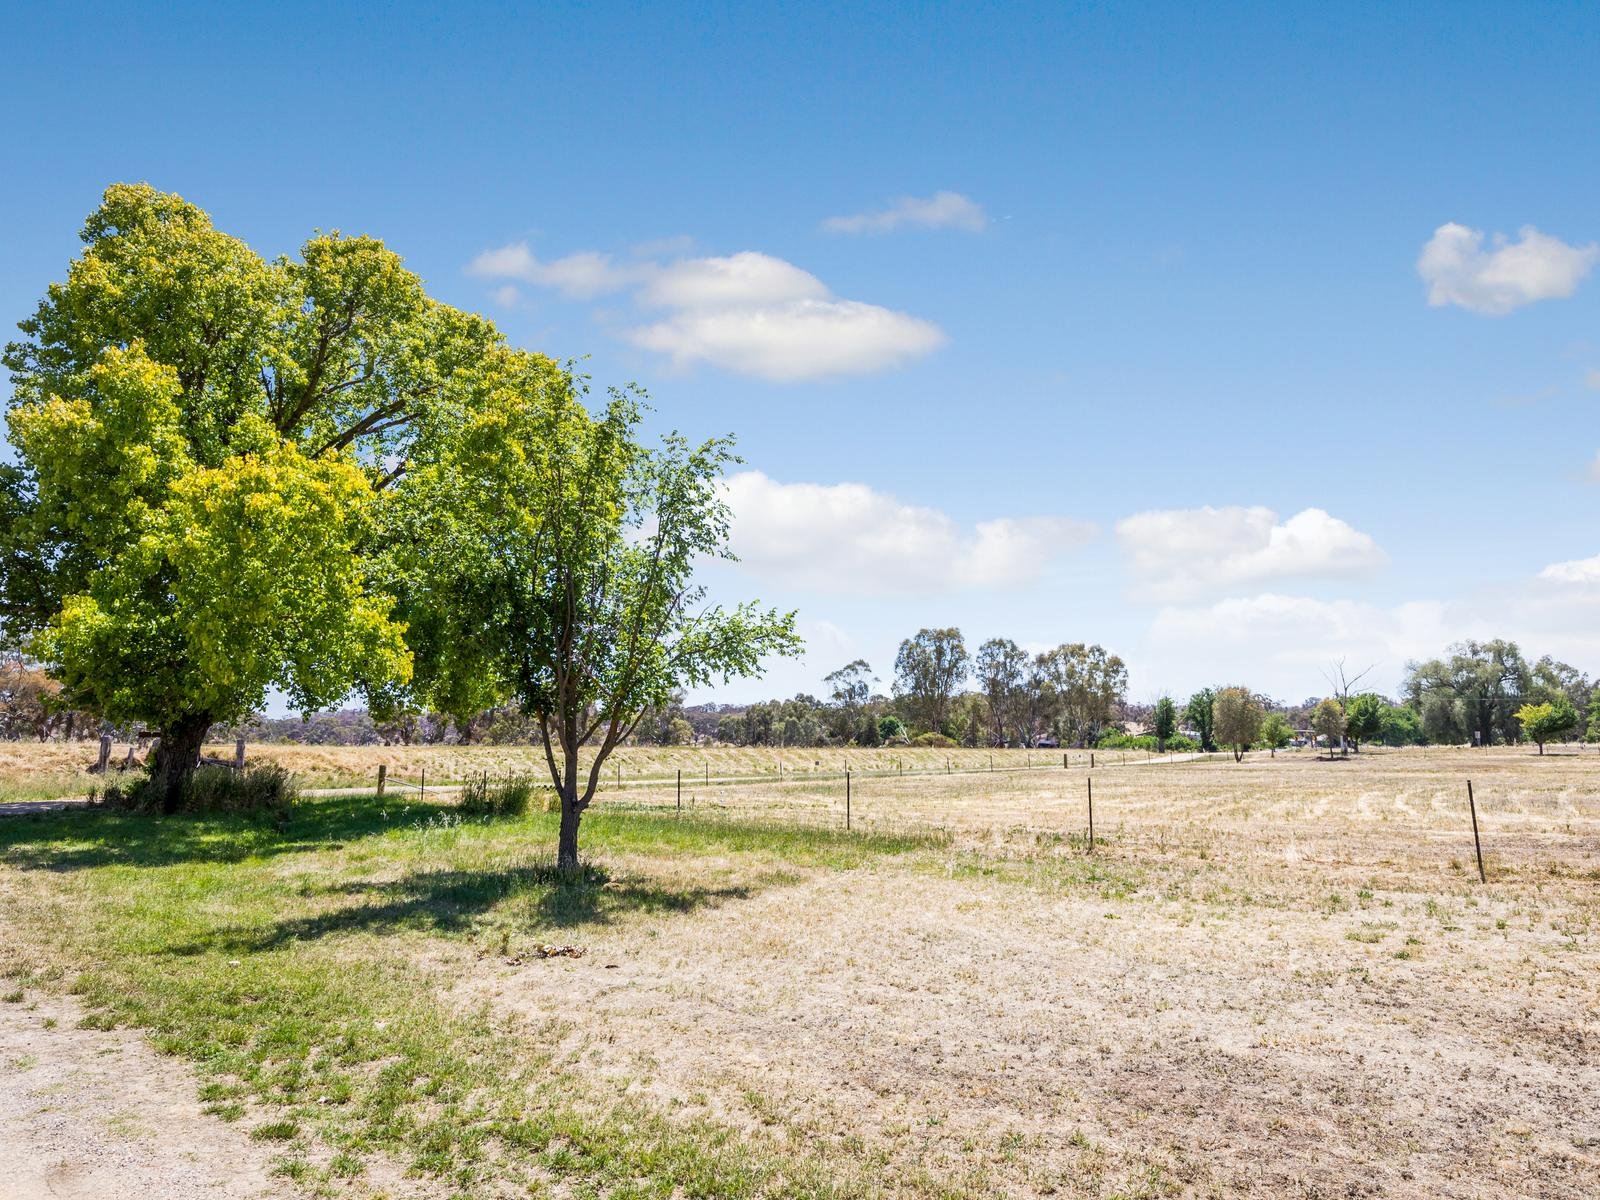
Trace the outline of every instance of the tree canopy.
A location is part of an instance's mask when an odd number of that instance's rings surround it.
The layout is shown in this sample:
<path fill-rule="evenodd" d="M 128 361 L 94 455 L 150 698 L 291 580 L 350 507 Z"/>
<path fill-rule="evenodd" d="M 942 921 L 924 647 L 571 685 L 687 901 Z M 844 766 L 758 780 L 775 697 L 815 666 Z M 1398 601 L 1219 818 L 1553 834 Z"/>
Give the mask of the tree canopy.
<path fill-rule="evenodd" d="M 418 279 L 378 240 L 332 233 L 311 238 L 296 257 L 265 260 L 182 198 L 141 185 L 115 185 L 84 224 L 82 253 L 46 295 L 3 356 L 15 387 L 7 418 L 20 463 L 0 473 L 0 620 L 12 638 L 26 639 L 64 686 L 64 700 L 112 719 L 149 722 L 162 730 L 156 762 L 166 808 L 173 807 L 211 723 L 245 716 L 277 688 L 305 709 L 329 705 L 356 685 L 395 685 L 408 679 L 412 660 L 374 549 L 382 540 L 387 495 L 449 443 L 469 402 L 459 382 L 502 349 L 493 325 L 428 299 Z"/>
<path fill-rule="evenodd" d="M 945 733 L 951 700 L 967 676 L 969 656 L 960 630 L 955 628 L 925 628 L 900 644 L 895 663 L 895 688 L 915 720 L 929 731 Z"/>
<path fill-rule="evenodd" d="M 1264 706 L 1246 687 L 1230 686 L 1218 689 L 1212 703 L 1212 734 L 1218 744 L 1229 747 L 1233 751 L 1236 762 L 1242 760 L 1243 755 L 1259 737 L 1264 716 Z"/>
<path fill-rule="evenodd" d="M 1554 699 L 1535 704 L 1524 704 L 1515 714 L 1525 736 L 1537 744 L 1540 755 L 1543 755 L 1545 743 L 1573 730 L 1579 723 L 1578 713 L 1565 694 L 1558 693 Z"/>
<path fill-rule="evenodd" d="M 465 440 L 473 452 L 417 468 L 414 486 L 419 502 L 407 510 L 412 537 L 402 541 L 441 625 L 432 636 L 464 650 L 430 684 L 439 695 L 460 695 L 466 678 L 491 679 L 535 719 L 562 810 L 558 863 L 565 869 L 578 865 L 578 826 L 595 793 L 606 758 L 645 716 L 680 689 L 757 673 L 764 656 L 799 652 L 793 615 L 747 603 L 728 609 L 709 604 L 694 571 L 703 560 L 728 558 L 729 511 L 719 487 L 723 471 L 735 459 L 729 438 L 694 444 L 673 433 L 652 449 L 639 439 L 642 396 L 615 388 L 598 414 L 585 407 L 582 381 L 529 364 L 508 383 L 506 402 L 487 406 Z"/>

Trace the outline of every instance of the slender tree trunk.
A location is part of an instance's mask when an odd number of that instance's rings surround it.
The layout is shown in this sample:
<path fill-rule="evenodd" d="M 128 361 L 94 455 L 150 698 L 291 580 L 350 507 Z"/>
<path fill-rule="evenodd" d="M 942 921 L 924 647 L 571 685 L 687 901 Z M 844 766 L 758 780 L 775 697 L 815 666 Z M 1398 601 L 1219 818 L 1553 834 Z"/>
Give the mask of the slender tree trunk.
<path fill-rule="evenodd" d="M 557 868 L 562 871 L 573 871 L 579 867 L 578 847 L 578 836 L 581 814 L 572 796 L 563 794 L 559 834 Z"/>
<path fill-rule="evenodd" d="M 201 749 L 213 721 L 209 714 L 190 714 L 167 722 L 152 755 L 150 775 L 153 784 L 159 789 L 163 814 L 170 815 L 177 812 L 181 803 L 184 784 L 197 767 Z"/>
<path fill-rule="evenodd" d="M 575 746 L 570 749 L 563 746 L 563 772 L 560 791 L 561 807 L 558 846 L 557 866 L 559 871 L 575 871 L 579 865 L 578 833 L 582 815 L 578 794 L 579 763 Z"/>

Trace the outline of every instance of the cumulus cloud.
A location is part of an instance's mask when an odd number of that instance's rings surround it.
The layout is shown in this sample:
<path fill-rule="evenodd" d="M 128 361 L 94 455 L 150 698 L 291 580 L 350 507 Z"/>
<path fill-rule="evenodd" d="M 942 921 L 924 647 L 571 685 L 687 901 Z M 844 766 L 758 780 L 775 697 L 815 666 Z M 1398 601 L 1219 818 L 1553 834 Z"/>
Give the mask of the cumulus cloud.
<path fill-rule="evenodd" d="M 928 198 L 902 197 L 881 211 L 834 217 L 824 220 L 822 228 L 827 232 L 851 234 L 890 232 L 903 227 L 926 229 L 959 229 L 974 232 L 982 231 L 988 225 L 988 217 L 981 205 L 956 192 L 941 191 Z"/>
<path fill-rule="evenodd" d="M 1189 607 L 1169 606 L 1157 612 L 1138 657 L 1161 666 L 1164 678 L 1139 679 L 1141 686 L 1170 687 L 1176 682 L 1188 688 L 1244 676 L 1250 685 L 1286 701 L 1327 692 L 1323 670 L 1341 657 L 1361 668 L 1373 663 L 1377 670 L 1364 682 L 1391 695 L 1398 686 L 1405 661 L 1440 654 L 1447 645 L 1465 637 L 1504 636 L 1507 627 L 1488 628 L 1462 608 L 1428 600 L 1385 606 L 1349 600 L 1324 600 L 1268 592 Z"/>
<path fill-rule="evenodd" d="M 1600 585 L 1600 555 L 1589 558 L 1559 562 L 1546 567 L 1540 572 L 1539 579 L 1549 582 L 1566 585 L 1591 586 Z"/>
<path fill-rule="evenodd" d="M 640 280 L 642 267 L 635 264 L 617 264 L 609 256 L 594 252 L 580 252 L 547 262 L 539 260 L 525 243 L 516 243 L 481 253 L 467 266 L 468 274 L 491 279 L 514 279 L 559 291 L 570 298 L 587 300 L 620 290 Z"/>
<path fill-rule="evenodd" d="M 1037 579 L 1054 558 L 1088 540 L 1095 533 L 1092 524 L 1069 518 L 1048 516 L 995 518 L 965 528 L 939 509 L 908 504 L 862 484 L 781 483 L 756 470 L 730 476 L 723 488 L 733 512 L 732 545 L 746 569 L 794 586 L 833 593 L 900 594 L 1021 586 Z"/>
<path fill-rule="evenodd" d="M 810 300 L 767 306 L 682 311 L 662 321 L 628 330 L 624 336 L 634 345 L 663 354 L 679 367 L 701 362 L 775 382 L 788 383 L 844 375 L 872 373 L 922 357 L 944 343 L 944 335 L 936 326 L 907 314 L 855 301 Z"/>
<path fill-rule="evenodd" d="M 1428 303 L 1434 306 L 1455 305 L 1485 315 L 1502 315 L 1536 301 L 1570 297 L 1600 257 L 1600 245 L 1571 246 L 1528 225 L 1519 230 L 1519 241 L 1512 242 L 1502 234 L 1494 235 L 1489 249 L 1484 248 L 1485 234 L 1454 222 L 1441 225 L 1422 249 L 1416 268 L 1428 288 Z"/>
<path fill-rule="evenodd" d="M 1130 559 L 1138 595 L 1168 601 L 1190 598 L 1212 591 L 1294 577 L 1354 576 L 1383 567 L 1388 558 L 1371 537 L 1319 508 L 1308 508 L 1282 522 L 1274 511 L 1263 506 L 1204 507 L 1195 509 L 1150 511 L 1125 518 L 1115 525 L 1119 544 Z"/>
<path fill-rule="evenodd" d="M 658 319 L 623 328 L 620 335 L 633 345 L 663 355 L 679 368 L 705 363 L 731 371 L 783 383 L 879 371 L 904 364 L 937 350 L 947 339 L 936 325 L 908 314 L 865 302 L 836 298 L 818 277 L 782 259 L 749 250 L 723 257 L 682 258 L 674 261 L 618 263 L 602 253 L 582 252 L 549 262 L 539 261 L 524 243 L 484 252 L 468 268 L 479 277 L 516 279 L 555 289 L 579 300 L 627 290 L 641 309 L 658 311 Z"/>

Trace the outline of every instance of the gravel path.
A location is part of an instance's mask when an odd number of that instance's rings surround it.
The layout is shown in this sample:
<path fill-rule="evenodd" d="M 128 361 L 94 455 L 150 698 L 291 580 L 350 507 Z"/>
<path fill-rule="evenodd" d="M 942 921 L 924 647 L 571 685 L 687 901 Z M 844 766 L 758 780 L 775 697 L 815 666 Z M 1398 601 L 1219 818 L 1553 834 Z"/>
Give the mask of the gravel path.
<path fill-rule="evenodd" d="M 250 1141 L 245 1130 L 202 1113 L 193 1078 L 176 1061 L 159 1056 L 136 1032 L 79 1030 L 80 1009 L 70 1000 L 30 991 L 22 1003 L 0 1003 L 0 1194 L 8 1200 L 130 1200 L 136 1196 L 176 1200 L 291 1200 L 300 1193 L 268 1174 L 274 1148 Z"/>

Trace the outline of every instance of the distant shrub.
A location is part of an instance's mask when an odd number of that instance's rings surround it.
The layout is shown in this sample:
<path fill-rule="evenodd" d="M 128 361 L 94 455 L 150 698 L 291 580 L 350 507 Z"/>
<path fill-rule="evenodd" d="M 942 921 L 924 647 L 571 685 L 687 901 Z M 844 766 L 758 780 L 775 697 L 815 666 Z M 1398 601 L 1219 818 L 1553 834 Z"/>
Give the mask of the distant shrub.
<path fill-rule="evenodd" d="M 531 806 L 536 788 L 533 775 L 520 772 L 495 781 L 484 774 L 464 786 L 457 808 L 466 815 L 479 816 L 518 816 L 526 814 Z"/>
<path fill-rule="evenodd" d="M 1157 739 L 1152 735 L 1133 735 L 1116 732 L 1111 732 L 1102 736 L 1096 744 L 1096 749 L 1139 750 L 1154 752 L 1158 750 Z M 1182 735 L 1175 735 L 1166 741 L 1165 749 L 1169 752 L 1195 752 L 1200 749 L 1199 742 Z"/>
<path fill-rule="evenodd" d="M 917 736 L 910 741 L 910 746 L 925 748 L 950 748 L 955 747 L 959 744 L 952 739 L 940 733 L 930 731 Z"/>
<path fill-rule="evenodd" d="M 299 797 L 299 785 L 294 775 L 281 765 L 269 764 L 251 768 L 241 773 L 223 765 L 205 764 L 196 769 L 185 783 L 179 805 L 179 812 L 200 815 L 239 815 L 254 817 L 287 818 Z M 142 776 L 127 786 L 109 785 L 102 795 L 106 807 L 119 811 L 145 814 L 159 812 L 161 808 L 161 790 L 149 776 Z"/>

